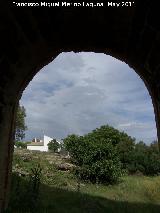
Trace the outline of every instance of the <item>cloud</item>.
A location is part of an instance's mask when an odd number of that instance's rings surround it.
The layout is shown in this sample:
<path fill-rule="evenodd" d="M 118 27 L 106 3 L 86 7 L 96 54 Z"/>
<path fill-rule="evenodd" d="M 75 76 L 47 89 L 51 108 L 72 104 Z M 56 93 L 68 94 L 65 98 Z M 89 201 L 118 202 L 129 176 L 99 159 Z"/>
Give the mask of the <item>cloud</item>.
<path fill-rule="evenodd" d="M 30 139 L 35 136 L 40 137 L 43 133 L 43 131 L 50 136 L 59 138 L 63 138 L 72 133 L 79 134 L 84 134 L 102 125 L 107 124 L 113 125 L 114 127 L 126 132 L 139 140 L 151 141 L 156 138 L 156 131 L 153 108 L 149 94 L 144 84 L 138 75 L 124 63 L 104 54 L 88 53 L 76 53 L 71 52 L 67 53 L 62 53 L 51 63 L 43 68 L 34 78 L 24 92 L 20 103 L 25 106 L 27 114 L 26 122 L 29 130 L 26 133 L 26 139 Z"/>

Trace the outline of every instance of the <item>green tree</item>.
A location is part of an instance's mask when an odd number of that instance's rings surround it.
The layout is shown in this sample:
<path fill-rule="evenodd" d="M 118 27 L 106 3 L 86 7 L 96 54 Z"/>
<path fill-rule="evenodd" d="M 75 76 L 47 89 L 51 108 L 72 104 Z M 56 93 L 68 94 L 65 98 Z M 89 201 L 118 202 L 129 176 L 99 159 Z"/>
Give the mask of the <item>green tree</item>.
<path fill-rule="evenodd" d="M 15 132 L 15 140 L 17 141 L 21 141 L 25 136 L 25 131 L 27 130 L 27 126 L 25 124 L 26 111 L 24 107 L 25 106 L 22 106 L 18 105 L 18 107 L 16 117 L 16 122 L 15 127 L 16 125 Z"/>
<path fill-rule="evenodd" d="M 121 143 L 126 142 L 133 143 L 135 140 L 135 138 L 132 138 L 125 133 L 120 131 L 119 130 L 114 128 L 114 127 L 108 125 L 104 125 L 99 128 L 97 128 L 90 133 L 89 132 L 86 136 L 90 138 L 96 139 L 97 140 L 102 139 L 106 139 L 111 142 L 114 146 L 120 143 L 121 141 Z"/>
<path fill-rule="evenodd" d="M 94 183 L 96 182 L 103 183 L 113 183 L 117 182 L 119 178 L 122 174 L 121 165 L 117 151 L 116 147 L 112 144 L 109 138 L 99 137 L 93 137 L 92 133 L 83 136 L 71 135 L 64 139 L 64 143 L 66 148 L 69 152 L 73 163 L 77 165 L 75 172 L 75 174 L 79 177 L 84 180 L 88 180 Z"/>
<path fill-rule="evenodd" d="M 81 166 L 82 165 L 84 160 L 84 156 L 86 152 L 87 146 L 89 146 L 89 144 L 85 141 L 83 136 L 80 136 L 73 134 L 68 136 L 62 141 L 64 141 L 64 145 L 65 149 L 69 152 L 71 159 L 72 157 L 72 162 L 79 166 Z"/>
<path fill-rule="evenodd" d="M 146 175 L 156 175 L 160 174 L 160 157 L 158 149 L 157 141 L 152 142 L 150 146 L 146 145 L 143 141 L 135 142 L 135 138 L 130 137 L 125 133 L 118 130 L 108 125 L 104 125 L 83 136 L 74 135 L 70 135 L 64 139 L 65 148 L 68 150 L 71 157 L 73 163 L 77 165 L 77 173 L 82 179 L 89 180 L 93 182 L 97 181 L 102 182 L 110 182 L 108 183 L 116 182 L 122 173 L 123 169 L 127 171 L 131 174 L 138 172 L 140 172 Z"/>
<path fill-rule="evenodd" d="M 146 164 L 148 160 L 147 159 L 147 151 L 148 147 L 147 146 L 143 141 L 139 141 L 139 142 L 135 144 L 134 149 L 130 154 L 130 162 L 128 162 L 127 166 L 128 172 L 132 174 L 133 173 L 140 172 L 144 174 L 145 174 L 145 170 Z"/>
<path fill-rule="evenodd" d="M 153 141 L 150 145 L 150 149 L 154 152 L 159 153 L 159 150 L 158 141 L 154 140 L 156 141 Z"/>
<path fill-rule="evenodd" d="M 117 150 L 119 154 L 120 159 L 123 166 L 123 169 L 127 169 L 129 164 L 131 164 L 133 161 L 133 154 L 135 147 L 135 139 L 128 136 L 127 137 L 127 133 L 126 136 L 125 134 L 123 140 L 120 141 L 117 145 Z"/>
<path fill-rule="evenodd" d="M 160 173 L 160 156 L 159 152 L 158 143 L 157 141 L 153 141 L 149 146 L 147 146 L 146 156 L 145 167 L 145 174 L 148 175 L 159 175 Z"/>
<path fill-rule="evenodd" d="M 58 143 L 56 139 L 51 140 L 48 144 L 48 148 L 50 151 L 57 152 L 58 150 L 59 147 L 60 149 L 60 144 Z"/>
<path fill-rule="evenodd" d="M 19 141 L 17 141 L 16 140 L 15 145 L 17 148 L 21 148 L 26 149 L 27 147 L 27 143 Z"/>
<path fill-rule="evenodd" d="M 89 138 L 98 141 L 103 139 L 106 143 L 109 142 L 117 149 L 117 153 L 119 156 L 122 166 L 123 169 L 127 169 L 129 163 L 130 164 L 132 161 L 132 153 L 134 149 L 135 145 L 135 138 L 130 137 L 129 135 L 124 132 L 120 131 L 119 130 L 112 127 L 113 126 L 106 125 L 104 125 L 99 128 L 97 128 L 90 133 L 85 136 Z"/>
<path fill-rule="evenodd" d="M 134 148 L 130 154 L 130 162 L 128 162 L 127 167 L 128 170 L 131 174 L 136 172 L 140 172 L 144 174 L 145 175 L 156 175 L 160 174 L 160 157 L 158 149 L 158 146 L 156 142 L 152 142 L 150 145 L 146 145 L 143 141 L 141 141 L 137 143 Z"/>

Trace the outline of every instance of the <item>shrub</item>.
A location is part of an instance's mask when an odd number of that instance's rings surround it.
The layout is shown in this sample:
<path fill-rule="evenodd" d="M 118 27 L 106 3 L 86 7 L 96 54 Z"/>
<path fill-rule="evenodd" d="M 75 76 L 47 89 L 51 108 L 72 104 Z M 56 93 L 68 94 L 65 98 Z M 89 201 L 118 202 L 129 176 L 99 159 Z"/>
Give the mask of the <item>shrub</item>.
<path fill-rule="evenodd" d="M 156 175 L 160 174 L 160 154 L 158 151 L 158 146 L 156 149 L 156 145 L 150 144 L 152 145 L 148 146 L 144 143 L 141 140 L 140 142 L 136 144 L 134 149 L 130 152 L 129 153 L 130 157 L 130 161 L 127 162 L 126 167 L 131 174 L 135 173 L 139 171 L 145 175 Z"/>
<path fill-rule="evenodd" d="M 117 182 L 119 178 L 122 174 L 121 165 L 116 149 L 112 144 L 112 143 L 107 140 L 103 139 L 97 141 L 96 139 L 91 138 L 87 136 L 82 137 L 82 136 L 71 135 L 67 137 L 64 141 L 66 148 L 69 152 L 73 162 L 77 165 L 77 167 L 75 171 L 75 174 L 79 177 L 84 180 L 88 180 L 94 183 L 96 182 L 103 183 L 113 183 Z"/>
<path fill-rule="evenodd" d="M 17 148 L 22 148 L 26 149 L 27 148 L 27 144 L 25 142 L 17 141 L 16 140 L 15 145 Z"/>
<path fill-rule="evenodd" d="M 59 147 L 60 147 L 59 143 L 55 140 L 57 139 L 55 139 L 51 140 L 48 144 L 48 148 L 50 151 L 57 152 Z"/>
<path fill-rule="evenodd" d="M 149 149 L 146 155 L 145 168 L 145 174 L 148 175 L 159 175 L 160 173 L 160 153 L 156 153 L 150 150 Z"/>
<path fill-rule="evenodd" d="M 64 139 L 65 148 L 68 150 L 72 160 L 77 166 L 76 174 L 80 176 L 80 178 L 94 182 L 98 180 L 100 182 L 116 182 L 122 174 L 122 169 L 131 174 L 136 173 L 142 173 L 145 175 L 156 175 L 160 174 L 160 154 L 159 154 L 157 142 L 155 141 L 149 146 L 142 141 L 135 143 L 135 138 L 132 138 L 125 133 L 115 129 L 106 124 L 105 126 L 102 126 L 83 136 L 71 135 Z"/>
<path fill-rule="evenodd" d="M 113 126 L 105 125 L 104 125 L 99 128 L 97 128 L 90 133 L 89 132 L 86 136 L 93 139 L 94 140 L 98 141 L 102 139 L 108 140 L 114 145 L 116 145 L 120 143 L 121 142 L 125 142 L 133 144 L 135 142 L 135 138 L 132 138 L 125 133 L 120 131 L 119 130 L 112 127 Z"/>

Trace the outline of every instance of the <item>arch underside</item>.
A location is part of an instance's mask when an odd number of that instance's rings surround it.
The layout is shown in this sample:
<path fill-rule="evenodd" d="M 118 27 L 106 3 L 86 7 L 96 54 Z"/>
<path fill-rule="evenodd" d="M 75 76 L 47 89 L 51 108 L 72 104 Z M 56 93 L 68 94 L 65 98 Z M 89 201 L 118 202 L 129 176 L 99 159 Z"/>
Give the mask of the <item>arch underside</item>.
<path fill-rule="evenodd" d="M 6 2 L 0 7 L 1 20 L 1 28 L 0 71 L 1 80 L 0 85 L 0 136 L 1 140 L 0 147 L 0 209 L 4 209 L 7 204 L 9 189 L 11 166 L 13 149 L 14 127 L 15 114 L 17 103 L 21 96 L 23 91 L 28 84 L 39 70 L 53 60 L 59 53 L 72 51 L 77 52 L 85 51 L 98 52 L 108 54 L 126 63 L 135 70 L 144 82 L 151 96 L 154 108 L 157 128 L 157 133 L 160 145 L 160 66 L 159 62 L 160 56 L 160 38 L 159 34 L 160 26 L 160 16 L 155 12 L 155 8 L 151 5 L 150 1 L 141 2 L 137 1 L 134 7 L 118 8 L 111 8 L 107 7 L 99 8 L 74 8 L 70 7 L 56 8 L 17 8 Z"/>

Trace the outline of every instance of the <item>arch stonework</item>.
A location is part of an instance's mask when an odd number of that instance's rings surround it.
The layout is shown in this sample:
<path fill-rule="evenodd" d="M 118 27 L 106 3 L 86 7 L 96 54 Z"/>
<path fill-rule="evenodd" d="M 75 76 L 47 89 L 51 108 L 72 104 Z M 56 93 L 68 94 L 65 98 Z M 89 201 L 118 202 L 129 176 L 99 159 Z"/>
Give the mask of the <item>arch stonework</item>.
<path fill-rule="evenodd" d="M 151 0 L 145 0 L 145 2 L 136 1 L 133 7 L 114 8 L 116 7 L 86 8 L 60 7 L 50 8 L 16 7 L 13 4 L 6 1 L 0 7 L 1 46 L 0 51 L 0 144 L 0 213 L 6 208 L 8 201 L 13 150 L 14 128 L 15 113 L 17 107 L 17 103 L 21 96 L 23 91 L 34 76 L 42 67 L 54 59 L 59 53 L 67 51 L 76 51 L 74 52 L 86 51 L 99 52 L 108 54 L 126 63 L 136 71 L 145 83 L 151 96 L 154 107 L 158 139 L 160 145 L 160 18 L 155 9 Z"/>

